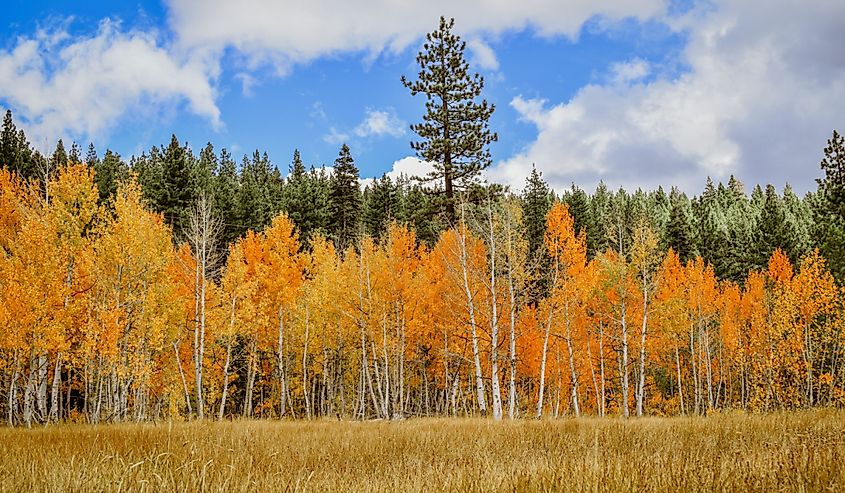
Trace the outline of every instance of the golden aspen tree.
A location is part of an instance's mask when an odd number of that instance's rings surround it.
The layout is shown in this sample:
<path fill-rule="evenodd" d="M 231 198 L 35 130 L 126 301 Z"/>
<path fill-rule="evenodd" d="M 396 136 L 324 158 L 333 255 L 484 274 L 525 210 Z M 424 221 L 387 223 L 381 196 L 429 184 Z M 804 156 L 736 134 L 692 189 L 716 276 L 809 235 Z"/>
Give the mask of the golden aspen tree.
<path fill-rule="evenodd" d="M 119 189 L 115 200 L 113 219 L 103 226 L 103 232 L 94 245 L 95 262 L 91 273 L 97 280 L 92 302 L 97 319 L 91 338 L 97 357 L 89 369 L 93 379 L 91 392 L 87 399 L 90 419 L 96 422 L 102 418 L 104 407 L 107 412 L 105 416 L 113 420 L 122 420 L 128 417 L 130 399 L 143 401 L 150 384 L 150 366 L 155 354 L 164 350 L 168 338 L 169 321 L 173 320 L 173 307 L 167 294 L 168 272 L 173 257 L 172 234 L 161 216 L 148 211 L 142 203 L 140 187 L 130 180 Z"/>
<path fill-rule="evenodd" d="M 641 309 L 641 317 L 642 321 L 640 333 L 638 366 L 637 370 L 638 379 L 635 391 L 636 397 L 636 416 L 642 416 L 644 408 L 646 361 L 646 348 L 652 299 L 656 290 L 656 284 L 657 268 L 661 262 L 657 235 L 652 226 L 644 219 L 638 222 L 634 229 L 632 246 L 630 251 L 631 267 L 637 280 L 640 295 L 642 300 Z"/>
<path fill-rule="evenodd" d="M 682 360 L 682 350 L 686 346 L 691 322 L 687 305 L 687 297 L 686 292 L 687 286 L 686 271 L 679 258 L 678 254 L 671 249 L 664 258 L 659 271 L 659 278 L 658 289 L 655 295 L 655 302 L 658 307 L 656 325 L 660 327 L 657 335 L 659 343 L 663 351 L 669 353 L 669 359 L 674 361 L 674 368 L 670 373 L 674 373 L 677 391 L 678 411 L 681 415 L 687 412 L 685 397 L 684 376 Z"/>
<path fill-rule="evenodd" d="M 550 295 L 553 299 L 552 306 L 560 310 L 563 318 L 563 338 L 566 343 L 570 373 L 570 401 L 576 416 L 580 415 L 579 393 L 573 334 L 573 325 L 579 309 L 579 296 L 584 292 L 579 283 L 586 267 L 586 233 L 582 231 L 579 235 L 575 235 L 574 222 L 566 204 L 555 203 L 547 215 L 547 226 L 544 240 L 547 252 L 552 260 L 555 273 L 550 288 Z M 544 351 L 541 372 L 540 396 L 538 400 L 538 416 L 542 414 L 542 397 L 547 343 L 544 343 Z M 549 321 L 554 318 L 550 310 Z"/>
<path fill-rule="evenodd" d="M 716 403 L 716 395 L 714 391 L 714 353 L 718 340 L 713 337 L 713 325 L 717 315 L 718 287 L 716 277 L 712 266 L 705 263 L 701 257 L 697 257 L 688 263 L 686 268 L 688 285 L 687 292 L 687 309 L 690 310 L 692 323 L 689 334 L 689 348 L 692 365 L 692 375 L 694 387 L 694 399 L 693 404 L 696 413 L 712 409 Z"/>
<path fill-rule="evenodd" d="M 828 372 L 824 372 L 823 362 L 834 360 L 837 356 L 832 349 L 837 347 L 841 335 L 837 330 L 836 318 L 839 299 L 837 287 L 824 259 L 817 250 L 813 251 L 802 259 L 798 272 L 793 279 L 792 288 L 798 309 L 798 318 L 796 322 L 802 335 L 802 355 L 805 372 L 803 396 L 805 407 L 815 406 L 823 397 L 824 391 L 820 385 L 820 381 L 827 381 L 832 375 Z"/>
<path fill-rule="evenodd" d="M 268 319 L 275 319 L 277 330 L 276 346 L 277 370 L 280 387 L 279 415 L 284 416 L 288 410 L 287 401 L 289 392 L 287 375 L 289 364 L 289 358 L 285 351 L 285 324 L 288 312 L 292 310 L 303 282 L 303 261 L 299 251 L 299 240 L 293 224 L 287 216 L 283 214 L 276 217 L 271 224 L 262 234 L 264 255 L 263 263 L 257 272 L 263 299 L 263 308 Z"/>

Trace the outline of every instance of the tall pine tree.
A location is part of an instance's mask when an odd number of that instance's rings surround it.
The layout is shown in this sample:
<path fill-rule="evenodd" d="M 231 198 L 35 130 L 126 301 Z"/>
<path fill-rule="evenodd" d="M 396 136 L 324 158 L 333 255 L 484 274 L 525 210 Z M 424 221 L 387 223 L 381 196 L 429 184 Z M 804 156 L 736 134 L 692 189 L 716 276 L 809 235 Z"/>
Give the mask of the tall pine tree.
<path fill-rule="evenodd" d="M 546 228 L 546 217 L 552 205 L 552 196 L 548 186 L 542 178 L 542 174 L 533 167 L 526 181 L 526 185 L 522 195 L 523 213 L 529 255 L 536 259 L 542 250 Z"/>
<path fill-rule="evenodd" d="M 331 216 L 330 216 L 329 231 L 339 251 L 343 251 L 355 243 L 360 234 L 362 203 L 361 193 L 359 183 L 359 173 L 348 146 L 344 143 L 335 162 L 331 180 L 330 203 Z"/>
<path fill-rule="evenodd" d="M 491 156 L 488 145 L 497 140 L 497 134 L 490 131 L 488 123 L 495 107 L 485 100 L 477 101 L 484 86 L 484 80 L 478 73 L 470 74 L 469 65 L 463 55 L 467 44 L 457 35 L 452 33 L 454 21 L 441 16 L 439 29 L 426 35 L 427 40 L 416 59 L 420 67 L 419 79 L 411 82 L 404 75 L 401 80 L 414 96 L 421 93 L 426 96 L 426 111 L 422 123 L 412 125 L 412 129 L 420 136 L 421 140 L 410 144 L 418 156 L 425 161 L 433 163 L 434 169 L 427 177 L 432 180 L 443 180 L 447 218 L 451 221 L 455 221 L 455 199 L 456 189 L 470 186 L 482 171 L 491 164 Z"/>
<path fill-rule="evenodd" d="M 816 206 L 814 212 L 819 249 L 827 259 L 831 272 L 840 284 L 845 283 L 845 139 L 835 129 L 832 136 L 824 150 L 824 156 L 820 165 L 825 174 L 824 178 L 818 180 L 818 196 L 815 202 Z"/>
<path fill-rule="evenodd" d="M 696 255 L 696 249 L 694 236 L 690 203 L 688 198 L 676 188 L 673 187 L 670 196 L 671 207 L 669 220 L 666 227 L 665 240 L 665 248 L 672 248 L 678 255 L 680 260 L 684 265 Z"/>
<path fill-rule="evenodd" d="M 364 194 L 364 206 L 363 219 L 366 233 L 377 241 L 381 239 L 390 222 L 397 219 L 401 202 L 401 192 L 397 184 L 396 185 L 386 173 L 366 188 Z"/>

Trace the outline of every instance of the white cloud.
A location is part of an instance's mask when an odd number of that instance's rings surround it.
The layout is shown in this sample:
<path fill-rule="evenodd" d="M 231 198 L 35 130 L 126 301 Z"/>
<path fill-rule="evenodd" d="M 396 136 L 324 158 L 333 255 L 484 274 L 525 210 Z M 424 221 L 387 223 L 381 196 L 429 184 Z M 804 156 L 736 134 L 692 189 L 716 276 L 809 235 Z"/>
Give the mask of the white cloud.
<path fill-rule="evenodd" d="M 472 38 L 466 43 L 471 53 L 471 57 L 474 63 L 482 69 L 496 71 L 499 69 L 499 63 L 495 53 L 489 45 L 479 38 Z"/>
<path fill-rule="evenodd" d="M 329 129 L 329 133 L 323 136 L 323 140 L 329 144 L 338 145 L 349 142 L 351 137 L 348 133 L 342 132 L 338 130 L 333 126 Z"/>
<path fill-rule="evenodd" d="M 529 28 L 542 36 L 577 36 L 584 23 L 597 16 L 608 22 L 629 17 L 646 19 L 661 15 L 668 0 L 610 0 L 597 7 L 591 0 L 569 0 L 562 6 L 559 0 L 536 0 L 518 3 L 493 0 L 454 3 L 450 0 L 424 2 L 312 0 L 166 0 L 169 42 L 163 42 L 159 33 L 123 29 L 119 22 L 105 19 L 93 35 L 71 36 L 65 27 L 42 31 L 30 37 L 21 37 L 7 49 L 0 48 L 0 104 L 13 108 L 16 118 L 34 142 L 53 141 L 58 137 L 103 138 L 127 114 L 153 119 L 183 106 L 192 113 L 208 120 L 215 129 L 223 126 L 214 85 L 222 69 L 221 62 L 224 52 L 243 57 L 241 65 L 235 64 L 235 78 L 241 82 L 242 93 L 248 97 L 258 81 L 252 69 L 269 62 L 280 75 L 286 73 L 293 65 L 340 53 L 359 52 L 370 61 L 385 52 L 397 52 L 419 41 L 421 36 L 435 27 L 442 12 L 458 18 L 456 30 L 470 39 L 472 60 L 484 69 L 497 66 L 496 54 L 480 40 L 505 31 Z M 344 136 L 398 136 L 400 122 L 393 115 L 374 112 L 361 126 L 329 134 L 325 139 L 338 142 Z"/>
<path fill-rule="evenodd" d="M 246 97 L 252 97 L 253 93 L 252 88 L 257 84 L 257 80 L 253 76 L 248 73 L 244 72 L 240 72 L 235 75 L 235 79 L 241 81 L 242 89 L 242 95 Z"/>
<path fill-rule="evenodd" d="M 471 2 L 456 2 L 452 0 L 431 0 L 423 2 L 407 2 L 391 0 L 362 0 L 353 2 L 334 0 L 244 0 L 236 2 L 228 0 L 168 0 L 170 25 L 185 46 L 218 49 L 233 47 L 246 57 L 249 64 L 271 63 L 283 74 L 294 64 L 341 52 L 360 51 L 375 56 L 384 51 L 397 52 L 416 42 L 420 36 L 436 27 L 440 15 L 446 14 L 457 19 L 456 30 L 464 34 L 477 33 L 498 33 L 530 27 L 543 36 L 563 35 L 575 38 L 586 21 L 597 16 L 610 21 L 631 17 L 646 19 L 661 15 L 665 8 L 667 0 L 609 0 L 601 2 L 590 0 L 533 0 L 525 2 L 494 0 L 482 0 Z"/>
<path fill-rule="evenodd" d="M 414 156 L 407 156 L 395 161 L 392 165 L 390 170 L 385 173 L 393 180 L 396 180 L 403 176 L 407 178 L 420 177 L 424 177 L 433 170 L 432 164 L 421 160 Z M 372 183 L 375 178 L 361 178 L 361 184 L 362 188 Z M 423 186 L 435 186 L 434 182 L 426 182 Z"/>
<path fill-rule="evenodd" d="M 178 56 L 159 43 L 154 34 L 135 31 L 122 31 L 118 23 L 105 19 L 91 36 L 71 37 L 64 28 L 40 31 L 31 37 L 21 37 L 7 50 L 0 49 L 0 101 L 13 108 L 16 118 L 26 130 L 29 137 L 37 147 L 42 147 L 45 139 L 51 144 L 59 137 L 97 136 L 108 131 L 115 122 L 133 109 L 153 117 L 161 109 L 185 103 L 190 112 L 205 118 L 215 126 L 221 125 L 220 112 L 215 101 L 215 91 L 211 84 L 216 70 L 203 59 Z"/>
<path fill-rule="evenodd" d="M 352 139 L 357 137 L 362 139 L 373 138 L 379 138 L 387 136 L 392 137 L 400 137 L 406 133 L 406 123 L 399 119 L 392 110 L 384 110 L 366 109 L 364 117 L 362 121 L 350 131 L 338 130 L 335 126 L 330 127 L 329 133 L 323 136 L 324 141 L 331 144 L 351 143 Z M 325 111 L 321 113 L 325 116 Z"/>
<path fill-rule="evenodd" d="M 636 58 L 630 61 L 616 63 L 611 66 L 611 71 L 613 75 L 613 81 L 619 84 L 628 84 L 642 79 L 649 75 L 650 70 L 650 66 L 648 62 L 639 58 Z"/>
<path fill-rule="evenodd" d="M 368 109 L 364 119 L 354 130 L 354 134 L 360 137 L 377 137 L 386 136 L 399 137 L 405 134 L 406 124 L 402 121 L 392 112 Z"/>
<path fill-rule="evenodd" d="M 566 187 L 572 182 L 592 188 L 601 178 L 611 186 L 642 187 L 676 184 L 691 192 L 699 192 L 707 175 L 723 180 L 733 173 L 747 183 L 789 181 L 798 190 L 813 189 L 822 147 L 834 127 L 841 126 L 845 95 L 845 53 L 840 48 L 845 42 L 845 4 L 838 2 L 767 2 L 765 8 L 743 0 L 727 0 L 706 11 L 695 11 L 673 24 L 689 31 L 681 61 L 690 69 L 679 77 L 660 76 L 644 83 L 650 68 L 629 62 L 611 67 L 610 83 L 585 85 L 567 102 L 549 105 L 546 101 L 516 97 L 510 103 L 523 120 L 537 127 L 537 139 L 524 149 L 490 169 L 490 177 L 521 188 L 533 162 L 556 189 Z"/>

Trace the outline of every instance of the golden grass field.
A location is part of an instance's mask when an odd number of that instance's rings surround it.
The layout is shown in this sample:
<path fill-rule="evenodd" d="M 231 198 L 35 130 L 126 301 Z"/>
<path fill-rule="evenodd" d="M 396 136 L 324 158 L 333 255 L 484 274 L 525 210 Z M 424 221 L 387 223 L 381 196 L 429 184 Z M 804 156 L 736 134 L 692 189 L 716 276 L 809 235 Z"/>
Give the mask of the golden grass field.
<path fill-rule="evenodd" d="M 0 491 L 333 491 L 845 491 L 845 412 L 828 410 L 788 414 L 765 415 L 725 414 L 702 418 L 683 418 L 523 420 L 497 423 L 478 419 L 423 419 L 398 422 L 289 422 L 265 421 L 54 426 L 36 429 L 0 429 Z"/>

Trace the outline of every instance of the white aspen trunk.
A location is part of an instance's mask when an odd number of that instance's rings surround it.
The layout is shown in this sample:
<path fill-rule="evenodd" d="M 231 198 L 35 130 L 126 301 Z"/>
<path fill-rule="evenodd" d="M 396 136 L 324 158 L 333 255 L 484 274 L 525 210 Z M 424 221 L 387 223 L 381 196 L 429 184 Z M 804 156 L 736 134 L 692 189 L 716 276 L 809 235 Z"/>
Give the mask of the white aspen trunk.
<path fill-rule="evenodd" d="M 553 315 L 553 309 L 550 305 L 548 318 L 545 332 L 541 359 L 540 376 L 540 380 L 538 397 L 536 417 L 541 419 L 543 412 L 543 403 L 545 391 L 545 379 L 548 350 L 548 345 Z"/>
<path fill-rule="evenodd" d="M 713 380 L 711 347 L 709 339 L 709 332 L 704 329 L 704 348 L 706 363 L 706 373 L 708 392 L 708 411 L 714 407 Z"/>
<path fill-rule="evenodd" d="M 254 339 L 250 341 L 250 351 L 248 360 L 246 394 L 244 401 L 243 412 L 243 417 L 251 417 L 253 413 L 253 403 L 254 385 L 256 370 L 257 359 L 256 352 L 256 342 Z"/>
<path fill-rule="evenodd" d="M 556 382 L 557 386 L 555 400 L 555 406 L 554 417 L 558 418 L 560 414 L 560 406 L 562 398 L 562 373 L 560 365 L 561 360 L 560 355 L 560 349 L 559 345 L 555 345 L 555 359 L 557 374 Z"/>
<path fill-rule="evenodd" d="M 205 406 L 203 389 L 204 385 L 203 378 L 206 323 L 206 302 L 207 280 L 208 264 L 207 253 L 209 245 L 207 245 L 207 239 L 204 235 L 203 239 L 202 262 L 200 299 L 200 326 L 198 362 L 198 375 L 199 377 L 197 385 L 198 393 L 198 401 L 197 405 L 198 417 L 200 420 L 204 419 L 204 410 Z"/>
<path fill-rule="evenodd" d="M 375 379 L 375 386 L 378 393 L 377 405 L 377 412 L 381 417 L 388 418 L 386 406 L 385 393 L 382 381 L 382 375 L 380 370 L 379 357 L 376 347 L 374 337 L 370 341 L 372 353 L 373 371 Z"/>
<path fill-rule="evenodd" d="M 516 334 L 515 330 L 516 322 L 516 297 L 512 272 L 512 265 L 509 265 L 509 273 L 508 277 L 509 283 L 510 305 L 509 336 L 509 368 L 510 372 L 509 377 L 508 412 L 508 417 L 514 420 L 516 412 L 516 374 L 517 364 L 516 341 Z"/>
<path fill-rule="evenodd" d="M 280 417 L 282 417 L 286 414 L 287 394 L 287 387 L 284 351 L 284 315 L 283 308 L 280 306 L 278 310 L 278 315 L 279 325 L 277 345 L 277 368 L 280 380 Z"/>
<path fill-rule="evenodd" d="M 362 355 L 362 370 L 365 384 L 362 390 L 366 393 L 362 395 L 362 420 L 366 414 L 366 408 L 365 404 L 366 400 L 364 396 L 367 392 L 370 396 L 374 411 L 380 416 L 380 407 L 375 393 L 371 375 L 369 369 L 369 364 L 367 356 L 366 335 L 362 321 L 360 330 Z"/>
<path fill-rule="evenodd" d="M 571 332 L 571 323 L 569 311 L 569 301 L 567 301 L 565 307 L 565 319 L 567 334 L 566 338 L 570 371 L 571 385 L 571 400 L 574 412 L 576 417 L 580 417 L 580 411 L 577 373 L 574 358 L 574 353 Z"/>
<path fill-rule="evenodd" d="M 629 379 L 628 356 L 628 341 L 626 311 L 626 305 L 624 297 L 621 303 L 621 320 L 622 342 L 622 388 L 623 410 L 623 416 L 627 418 L 630 416 L 628 397 L 629 399 Z"/>
<path fill-rule="evenodd" d="M 12 378 L 11 376 L 7 398 L 7 422 L 9 427 L 15 426 L 14 420 L 15 410 L 17 406 L 17 381 L 19 373 L 19 361 L 17 353 L 14 356 L 13 371 Z"/>
<path fill-rule="evenodd" d="M 593 384 L 594 396 L 595 399 L 597 412 L 600 413 L 600 396 L 596 374 L 594 361 L 591 349 L 590 339 L 588 336 L 587 341 L 587 347 L 588 359 L 590 368 L 591 378 Z"/>
<path fill-rule="evenodd" d="M 59 406 L 61 382 L 61 369 L 62 353 L 58 352 L 56 358 L 56 362 L 54 368 L 51 392 L 49 422 L 57 422 L 60 416 L 59 410 Z"/>
<path fill-rule="evenodd" d="M 48 362 L 46 354 L 40 354 L 37 358 L 37 378 L 36 382 L 37 390 L 37 401 L 38 419 L 43 420 L 47 418 L 48 409 L 47 406 L 47 378 L 49 370 L 48 369 Z"/>
<path fill-rule="evenodd" d="M 94 423 L 99 423 L 101 414 L 103 387 L 103 362 L 101 357 L 98 362 L 97 375 L 96 394 L 95 398 L 96 400 L 93 408 L 92 421 Z M 186 397 L 189 407 L 190 405 L 190 398 L 186 393 Z"/>
<path fill-rule="evenodd" d="M 638 371 L 639 375 L 636 399 L 636 411 L 638 417 L 643 415 L 645 375 L 646 342 L 648 326 L 647 322 L 648 318 L 648 291 L 646 285 L 646 279 L 643 275 L 643 311 L 640 346 L 639 363 Z"/>
<path fill-rule="evenodd" d="M 498 301 L 496 285 L 496 241 L 494 230 L 492 208 L 489 200 L 488 202 L 488 212 L 489 238 L 490 250 L 489 254 L 490 262 L 490 283 L 491 305 L 491 345 L 490 349 L 491 369 L 492 412 L 494 420 L 502 420 L 502 408 L 498 361 L 498 332 L 499 328 L 498 311 Z"/>
<path fill-rule="evenodd" d="M 204 419 L 205 404 L 204 399 L 204 383 L 203 379 L 206 324 L 206 303 L 208 278 L 211 276 L 217 260 L 215 250 L 215 244 L 220 231 L 221 224 L 218 218 L 214 216 L 212 205 L 204 194 L 199 197 L 190 220 L 189 239 L 194 256 L 195 264 L 195 309 L 194 344 L 194 360 L 196 411 L 198 419 Z"/>
<path fill-rule="evenodd" d="M 192 407 L 191 400 L 184 372 L 182 366 L 181 359 L 179 356 L 177 343 L 173 342 L 174 355 L 181 379 L 185 396 L 185 402 L 187 406 L 189 415 L 193 414 L 192 413 Z M 99 413 L 99 398 L 98 396 L 97 411 L 97 416 Z M 99 389 L 98 394 L 99 396 Z"/>
<path fill-rule="evenodd" d="M 308 370 L 307 366 L 308 349 L 310 330 L 310 315 L 308 306 L 306 306 L 305 312 L 305 328 L 304 341 L 302 365 L 302 370 L 303 390 L 305 405 L 306 419 L 311 420 L 311 411 L 308 388 Z"/>
<path fill-rule="evenodd" d="M 222 421 L 224 416 L 225 409 L 228 392 L 229 376 L 229 371 L 231 359 L 232 345 L 231 335 L 227 340 L 226 357 L 223 370 L 223 379 L 221 400 L 218 415 L 218 420 Z"/>
<path fill-rule="evenodd" d="M 694 412 L 696 415 L 700 413 L 700 399 L 701 401 L 700 381 L 698 373 L 697 356 L 695 349 L 694 326 L 691 326 L 690 331 L 690 356 L 693 381 L 693 392 L 694 404 L 693 402 Z"/>
<path fill-rule="evenodd" d="M 679 398 L 680 414 L 685 414 L 684 403 L 684 391 L 682 382 L 681 363 L 679 353 L 679 348 L 676 347 L 675 350 L 676 362 L 677 374 L 678 386 Z"/>
<path fill-rule="evenodd" d="M 34 402 L 36 387 L 36 373 L 37 369 L 35 365 L 35 358 L 30 355 L 30 367 L 24 387 L 23 419 L 27 428 L 31 427 L 33 419 Z"/>
<path fill-rule="evenodd" d="M 405 355 L 406 339 L 405 324 L 406 322 L 405 317 L 404 302 L 399 308 L 400 314 L 400 343 L 399 366 L 399 405 L 398 414 L 399 418 L 404 418 L 405 410 L 405 405 L 403 401 L 406 395 L 405 384 Z M 427 380 L 426 381 L 426 389 L 425 398 L 428 399 Z M 423 374 L 426 378 L 425 369 L 423 369 Z"/>
<path fill-rule="evenodd" d="M 601 386 L 601 399 L 600 412 L 603 418 L 606 414 L 606 387 L 605 364 L 605 360 L 603 346 L 603 338 L 604 334 L 603 327 L 603 322 L 600 321 L 599 326 L 600 331 L 599 346 L 599 354 Z"/>
<path fill-rule="evenodd" d="M 200 327 L 200 262 L 198 258 L 198 249 L 195 247 L 195 257 L 194 261 L 195 265 L 194 304 L 194 317 L 193 352 L 192 356 L 194 367 L 194 397 L 195 401 L 194 406 L 197 410 L 198 415 L 202 413 L 201 409 L 202 391 L 200 369 L 201 365 L 199 355 Z"/>
<path fill-rule="evenodd" d="M 478 338 L 473 297 L 469 284 L 468 275 L 468 263 L 465 239 L 462 231 L 459 235 L 460 251 L 460 260 L 463 278 L 464 289 L 470 322 L 474 369 L 477 404 L 480 412 L 482 416 L 486 416 L 487 412 L 484 382 L 480 360 L 479 338 Z"/>
<path fill-rule="evenodd" d="M 227 397 L 228 393 L 229 371 L 231 360 L 232 344 L 232 340 L 234 336 L 234 329 L 236 317 L 236 309 L 237 297 L 233 295 L 231 302 L 230 314 L 229 331 L 227 338 L 226 358 L 224 363 L 223 374 L 223 379 L 221 401 L 218 414 L 218 420 L 222 420 L 224 416 Z"/>
<path fill-rule="evenodd" d="M 386 313 L 383 315 L 382 326 L 383 331 L 382 357 L 384 364 L 384 368 L 382 373 L 384 378 L 384 389 L 382 397 L 382 402 L 383 412 L 386 419 L 390 419 L 391 386 L 390 385 L 391 380 L 390 376 L 388 342 Z M 374 349 L 374 361 L 376 361 L 376 355 Z"/>
<path fill-rule="evenodd" d="M 810 328 L 808 323 L 804 323 L 804 349 L 803 353 L 804 357 L 807 374 L 806 403 L 806 407 L 811 407 L 815 404 L 813 382 L 813 353 L 811 333 Z"/>
<path fill-rule="evenodd" d="M 458 403 L 457 399 L 460 388 L 460 371 L 457 371 L 453 380 L 450 393 L 453 412 L 453 416 L 457 416 L 458 412 Z"/>

